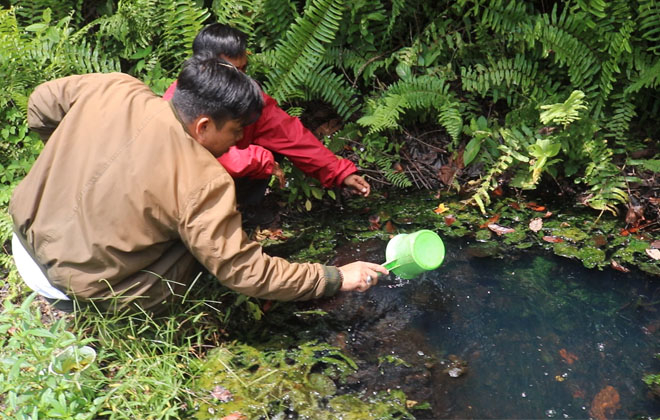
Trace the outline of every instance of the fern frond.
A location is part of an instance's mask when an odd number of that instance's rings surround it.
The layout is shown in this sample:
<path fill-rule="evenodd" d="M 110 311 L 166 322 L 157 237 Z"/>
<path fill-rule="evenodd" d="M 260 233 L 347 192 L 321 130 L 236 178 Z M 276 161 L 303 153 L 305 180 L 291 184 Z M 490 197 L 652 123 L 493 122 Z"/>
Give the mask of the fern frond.
<path fill-rule="evenodd" d="M 641 38 L 649 42 L 647 50 L 648 51 L 656 54 L 660 52 L 660 3 L 656 0 L 640 0 L 638 11 L 639 12 L 638 19 L 639 25 L 638 29 L 641 33 Z"/>
<path fill-rule="evenodd" d="M 357 100 L 355 91 L 348 85 L 343 77 L 333 72 L 329 66 L 324 69 L 319 69 L 310 73 L 306 81 L 305 86 L 312 95 L 306 99 L 311 99 L 311 96 L 320 97 L 326 102 L 332 105 L 333 107 L 342 118 L 347 119 L 355 112 L 357 108 L 356 104 Z"/>
<path fill-rule="evenodd" d="M 311 0 L 307 5 L 303 16 L 297 19 L 287 33 L 285 39 L 278 45 L 275 57 L 277 65 L 269 74 L 268 80 L 265 84 L 267 90 L 278 102 L 284 102 L 306 82 L 311 71 L 317 68 L 322 62 L 326 47 L 334 39 L 344 12 L 344 0 Z"/>
<path fill-rule="evenodd" d="M 256 22 L 254 21 L 263 14 L 264 4 L 268 1 L 260 0 L 213 0 L 210 10 L 215 17 L 215 21 L 233 26 L 249 36 L 252 41 Z M 279 18 L 280 14 L 273 14 L 273 23 Z"/>
<path fill-rule="evenodd" d="M 635 108 L 635 104 L 628 100 L 626 96 L 622 95 L 618 95 L 613 98 L 614 100 L 612 106 L 613 110 L 608 120 L 605 124 L 606 130 L 612 134 L 610 136 L 614 137 L 616 142 L 621 144 L 625 143 L 632 119 L 637 115 Z"/>
<path fill-rule="evenodd" d="M 452 121 L 452 111 L 448 110 L 454 105 L 443 108 L 446 104 L 455 102 L 449 91 L 449 86 L 444 80 L 430 76 L 420 76 L 406 80 L 402 80 L 388 87 L 379 101 L 371 101 L 372 107 L 357 123 L 369 128 L 370 133 L 379 132 L 388 128 L 393 128 L 397 126 L 401 114 L 408 109 L 427 111 L 439 111 L 450 129 L 456 134 L 457 119 Z"/>
<path fill-rule="evenodd" d="M 404 172 L 397 172 L 393 170 L 393 166 L 394 160 L 391 156 L 387 156 L 383 155 L 376 158 L 375 164 L 381 172 L 385 179 L 391 183 L 398 188 L 404 188 L 411 187 L 412 183 L 408 177 Z"/>
<path fill-rule="evenodd" d="M 584 92 L 575 89 L 563 103 L 539 106 L 543 111 L 540 115 L 541 122 L 546 125 L 552 123 L 566 126 L 572 122 L 579 119 L 579 112 L 587 108 L 584 99 Z"/>
<path fill-rule="evenodd" d="M 481 23 L 492 30 L 496 33 L 510 36 L 522 30 L 529 20 L 528 5 L 524 2 L 520 2 L 513 0 L 507 2 L 504 0 L 494 0 L 489 2 L 488 6 L 482 9 L 481 19 Z"/>
<path fill-rule="evenodd" d="M 285 37 L 286 32 L 299 16 L 296 5 L 292 0 L 260 0 L 261 5 L 260 12 L 253 17 L 244 17 L 253 19 L 255 23 L 255 27 L 253 31 L 249 32 L 251 43 L 257 46 L 257 51 L 268 51 L 276 47 L 277 43 Z M 251 0 L 241 0 L 247 3 L 251 3 Z"/>
<path fill-rule="evenodd" d="M 194 0 L 172 0 L 165 5 L 161 5 L 162 25 L 159 32 L 161 41 L 155 49 L 155 55 L 158 59 L 160 64 L 163 68 L 177 69 L 180 65 L 190 54 L 193 40 L 202 28 L 204 23 L 210 14 L 206 9 L 198 7 Z"/>
<path fill-rule="evenodd" d="M 506 98 L 508 103 L 512 103 L 517 94 L 536 101 L 542 101 L 555 92 L 557 88 L 545 73 L 538 72 L 538 61 L 529 60 L 523 55 L 517 55 L 514 59 L 502 58 L 495 62 L 489 67 L 479 64 L 472 67 L 461 67 L 461 78 L 463 89 L 468 91 L 475 92 L 483 96 L 489 94 L 493 96 L 495 102 L 500 98 Z"/>

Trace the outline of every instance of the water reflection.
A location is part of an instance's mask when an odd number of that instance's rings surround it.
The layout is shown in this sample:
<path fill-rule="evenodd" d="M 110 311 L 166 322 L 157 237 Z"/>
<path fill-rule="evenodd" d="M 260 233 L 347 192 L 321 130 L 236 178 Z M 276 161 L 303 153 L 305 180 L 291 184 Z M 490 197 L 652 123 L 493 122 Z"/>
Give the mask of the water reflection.
<path fill-rule="evenodd" d="M 340 330 L 333 339 L 362 363 L 354 381 L 375 390 L 399 387 L 412 399 L 431 402 L 431 418 L 628 418 L 660 415 L 660 402 L 651 396 L 641 378 L 646 374 L 660 371 L 660 363 L 652 357 L 660 348 L 660 305 L 651 303 L 660 299 L 660 283 L 656 279 L 611 271 L 590 271 L 567 259 L 528 252 L 516 257 L 494 258 L 470 251 L 468 243 L 448 242 L 445 264 L 437 270 L 410 281 L 390 279 L 365 294 L 347 294 L 322 304 L 336 319 Z M 376 241 L 342 251 L 337 263 L 357 257 L 377 261 L 385 245 Z"/>

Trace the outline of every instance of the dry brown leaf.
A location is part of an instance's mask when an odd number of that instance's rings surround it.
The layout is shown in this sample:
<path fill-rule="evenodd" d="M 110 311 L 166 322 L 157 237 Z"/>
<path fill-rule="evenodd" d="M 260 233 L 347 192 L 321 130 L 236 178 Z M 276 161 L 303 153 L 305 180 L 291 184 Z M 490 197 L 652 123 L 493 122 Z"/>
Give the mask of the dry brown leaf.
<path fill-rule="evenodd" d="M 542 229 L 543 225 L 541 218 L 535 218 L 531 220 L 529 224 L 529 229 L 533 231 L 533 232 L 537 232 Z"/>
<path fill-rule="evenodd" d="M 444 221 L 446 225 L 446 226 L 450 226 L 456 221 L 456 217 L 453 215 L 447 215 L 446 217 L 445 215 Z"/>
<path fill-rule="evenodd" d="M 515 232 L 515 230 L 514 229 L 501 226 L 494 223 L 491 223 L 487 225 L 488 229 L 489 229 L 494 232 L 499 236 L 500 236 L 504 234 Z"/>
<path fill-rule="evenodd" d="M 656 261 L 660 259 L 660 251 L 659 249 L 649 248 L 645 250 L 647 255 Z"/>
<path fill-rule="evenodd" d="M 607 420 L 613 416 L 616 411 L 620 408 L 620 398 L 619 394 L 615 388 L 611 386 L 606 386 L 595 396 L 591 404 L 590 415 L 597 420 Z"/>
<path fill-rule="evenodd" d="M 656 249 L 660 249 L 660 240 L 654 240 L 651 244 L 651 248 Z"/>
<path fill-rule="evenodd" d="M 622 272 L 627 273 L 630 271 L 629 269 L 623 266 L 616 261 L 615 260 L 611 260 L 611 267 L 615 269 Z"/>

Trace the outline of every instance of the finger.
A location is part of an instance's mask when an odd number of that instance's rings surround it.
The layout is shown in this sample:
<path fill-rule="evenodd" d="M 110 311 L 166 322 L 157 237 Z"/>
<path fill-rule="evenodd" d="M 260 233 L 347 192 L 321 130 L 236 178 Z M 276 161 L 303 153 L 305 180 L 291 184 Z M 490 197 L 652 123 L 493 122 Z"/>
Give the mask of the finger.
<path fill-rule="evenodd" d="M 373 263 L 367 263 L 367 267 L 372 270 L 376 271 L 378 273 L 387 275 L 390 272 L 386 268 L 381 265 Z"/>

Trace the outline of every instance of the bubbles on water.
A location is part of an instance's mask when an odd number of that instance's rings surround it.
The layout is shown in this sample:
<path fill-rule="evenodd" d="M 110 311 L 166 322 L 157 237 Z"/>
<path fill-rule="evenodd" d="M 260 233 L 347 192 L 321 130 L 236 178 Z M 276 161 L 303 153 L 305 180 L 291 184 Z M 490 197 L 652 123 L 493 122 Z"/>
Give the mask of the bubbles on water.
<path fill-rule="evenodd" d="M 599 352 L 603 352 L 605 348 L 605 347 L 604 343 L 597 343 L 597 348 Z"/>
<path fill-rule="evenodd" d="M 526 392 L 522 392 L 521 395 L 523 398 L 526 398 L 527 396 Z"/>
<path fill-rule="evenodd" d="M 459 368 L 452 368 L 447 371 L 447 374 L 452 377 L 460 377 L 463 372 L 463 370 Z"/>
<path fill-rule="evenodd" d="M 545 411 L 545 413 L 546 417 L 551 418 L 555 417 L 557 415 L 557 411 L 553 409 L 549 409 Z"/>
<path fill-rule="evenodd" d="M 417 350 L 417 354 L 420 356 L 424 356 L 425 355 L 423 351 L 419 350 L 418 352 Z"/>

